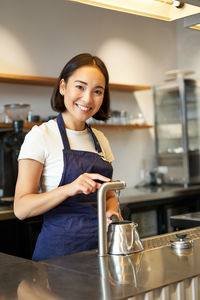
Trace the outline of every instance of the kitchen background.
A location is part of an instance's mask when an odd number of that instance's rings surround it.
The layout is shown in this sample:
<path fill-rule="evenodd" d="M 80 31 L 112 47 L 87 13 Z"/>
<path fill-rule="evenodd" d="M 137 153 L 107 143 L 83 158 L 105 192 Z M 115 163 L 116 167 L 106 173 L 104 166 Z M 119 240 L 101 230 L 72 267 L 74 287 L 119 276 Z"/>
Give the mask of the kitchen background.
<path fill-rule="evenodd" d="M 66 62 L 73 56 L 82 52 L 89 52 L 102 58 L 108 67 L 111 83 L 147 85 L 153 86 L 164 82 L 166 78 L 165 72 L 173 69 L 194 70 L 195 74 L 189 77 L 200 78 L 200 35 L 198 31 L 183 28 L 183 20 L 168 22 L 102 9 L 62 0 L 0 0 L 0 73 L 57 77 Z M 153 129 L 118 129 L 107 128 L 102 129 L 110 142 L 115 158 L 114 165 L 114 179 L 126 180 L 127 186 L 133 186 L 141 180 L 141 169 L 149 170 L 153 167 L 154 147 L 154 138 Z M 3 105 L 11 103 L 30 103 L 33 114 L 38 114 L 44 119 L 55 113 L 50 109 L 50 99 L 53 87 L 36 86 L 5 83 L 0 83 L 0 109 L 3 110 Z M 133 119 L 141 112 L 147 124 L 154 124 L 152 90 L 133 92 L 111 92 L 111 109 L 116 110 L 126 110 Z"/>

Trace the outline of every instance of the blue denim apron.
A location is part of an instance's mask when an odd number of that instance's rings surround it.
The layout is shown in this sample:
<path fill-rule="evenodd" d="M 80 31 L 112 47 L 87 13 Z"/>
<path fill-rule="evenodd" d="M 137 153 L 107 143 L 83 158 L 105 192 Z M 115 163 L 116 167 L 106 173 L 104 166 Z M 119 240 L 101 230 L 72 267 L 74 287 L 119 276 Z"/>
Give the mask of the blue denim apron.
<path fill-rule="evenodd" d="M 82 194 L 78 194 L 68 198 L 59 205 L 44 214 L 44 219 L 42 229 L 39 235 L 33 255 L 32 259 L 36 261 L 48 259 L 97 248 L 98 242 L 97 200 L 97 191 L 88 195 Z M 110 163 L 102 159 L 99 154 L 87 151 L 71 150 L 67 136 L 63 119 L 60 113 L 57 118 L 57 122 L 64 146 L 63 153 L 64 167 L 59 187 L 72 182 L 83 173 L 98 173 L 112 179 L 113 170 Z M 94 142 L 95 148 L 98 153 L 102 152 L 100 145 L 95 135 L 90 127 L 86 124 Z"/>

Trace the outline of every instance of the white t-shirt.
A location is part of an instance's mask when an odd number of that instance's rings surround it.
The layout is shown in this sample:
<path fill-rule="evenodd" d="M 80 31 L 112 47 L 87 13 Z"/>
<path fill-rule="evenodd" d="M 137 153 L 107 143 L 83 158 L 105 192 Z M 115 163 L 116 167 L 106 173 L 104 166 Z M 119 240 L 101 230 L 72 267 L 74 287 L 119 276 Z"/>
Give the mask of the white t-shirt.
<path fill-rule="evenodd" d="M 63 145 L 61 136 L 58 127 L 56 120 L 51 120 L 46 122 L 39 126 L 35 126 L 30 130 L 26 136 L 21 148 L 19 155 L 18 160 L 23 159 L 33 159 L 40 162 L 40 163 L 44 164 L 41 180 L 41 188 L 43 192 L 51 190 L 55 188 L 59 185 L 61 178 L 63 170 L 64 165 L 63 160 Z M 66 129 L 66 131 L 70 146 L 70 149 L 77 150 L 81 150 L 93 152 L 97 153 L 92 137 L 87 128 L 82 131 L 78 131 Z M 98 153 L 107 161 L 111 163 L 114 159 L 109 143 L 107 139 L 102 132 L 93 128 L 93 131 L 102 149 L 102 153 Z"/>

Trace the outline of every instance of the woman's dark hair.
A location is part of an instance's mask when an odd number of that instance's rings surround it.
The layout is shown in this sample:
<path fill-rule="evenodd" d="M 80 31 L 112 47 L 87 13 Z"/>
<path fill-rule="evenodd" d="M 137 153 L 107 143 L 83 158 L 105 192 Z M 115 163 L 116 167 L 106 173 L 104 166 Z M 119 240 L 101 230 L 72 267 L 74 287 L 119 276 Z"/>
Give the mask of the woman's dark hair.
<path fill-rule="evenodd" d="M 106 120 L 109 118 L 110 104 L 109 80 L 109 77 L 107 69 L 105 65 L 101 59 L 88 53 L 84 53 L 76 56 L 71 59 L 64 67 L 58 79 L 51 98 L 51 106 L 54 111 L 61 112 L 65 112 L 66 108 L 64 104 L 64 98 L 65 97 L 60 94 L 59 89 L 61 79 L 63 79 L 67 83 L 69 78 L 73 73 L 76 70 L 84 66 L 97 66 L 104 76 L 105 78 L 105 85 L 104 96 L 102 104 L 99 110 L 93 117 L 94 118 L 98 120 Z"/>

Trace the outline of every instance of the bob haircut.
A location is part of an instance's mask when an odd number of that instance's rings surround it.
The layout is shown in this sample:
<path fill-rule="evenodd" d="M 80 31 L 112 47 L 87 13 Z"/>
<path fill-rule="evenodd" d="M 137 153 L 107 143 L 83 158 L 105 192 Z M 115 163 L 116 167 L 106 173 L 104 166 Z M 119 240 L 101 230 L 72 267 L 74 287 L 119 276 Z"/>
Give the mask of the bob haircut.
<path fill-rule="evenodd" d="M 93 117 L 97 120 L 101 120 L 105 121 L 109 118 L 110 106 L 110 102 L 109 81 L 109 77 L 107 69 L 105 65 L 101 59 L 88 53 L 82 53 L 72 58 L 64 67 L 58 79 L 53 92 L 51 99 L 51 106 L 54 111 L 60 112 L 64 112 L 66 109 L 64 102 L 64 96 L 60 94 L 59 88 L 61 79 L 63 79 L 67 83 L 69 78 L 73 73 L 75 71 L 79 68 L 83 67 L 84 66 L 97 66 L 104 76 L 105 78 L 105 85 L 104 96 L 102 104 L 99 110 Z"/>

